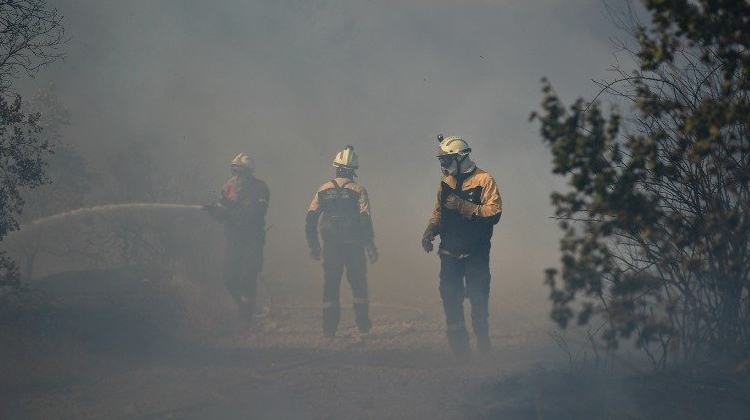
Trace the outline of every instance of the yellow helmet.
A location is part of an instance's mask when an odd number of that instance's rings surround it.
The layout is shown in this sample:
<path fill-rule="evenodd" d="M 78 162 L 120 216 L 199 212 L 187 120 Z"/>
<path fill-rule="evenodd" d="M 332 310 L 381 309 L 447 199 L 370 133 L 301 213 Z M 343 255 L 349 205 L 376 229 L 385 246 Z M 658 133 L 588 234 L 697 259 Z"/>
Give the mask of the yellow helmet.
<path fill-rule="evenodd" d="M 337 153 L 335 157 L 333 162 L 333 166 L 339 168 L 354 169 L 358 169 L 358 156 L 354 151 L 354 147 L 348 144 L 344 149 Z"/>
<path fill-rule="evenodd" d="M 254 161 L 250 155 L 245 153 L 240 153 L 233 159 L 230 166 L 234 169 L 246 170 L 250 172 L 254 172 L 255 166 Z"/>
<path fill-rule="evenodd" d="M 467 143 L 459 136 L 451 136 L 443 138 L 443 136 L 439 134 L 438 139 L 440 143 L 438 153 L 438 157 L 442 156 L 451 155 L 465 155 L 472 151 Z"/>

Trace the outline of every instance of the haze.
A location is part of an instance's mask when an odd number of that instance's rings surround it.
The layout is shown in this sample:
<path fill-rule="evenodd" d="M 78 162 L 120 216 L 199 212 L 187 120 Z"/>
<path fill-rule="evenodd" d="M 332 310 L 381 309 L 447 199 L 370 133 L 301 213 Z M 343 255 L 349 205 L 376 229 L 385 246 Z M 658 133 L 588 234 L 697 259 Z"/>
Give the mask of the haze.
<path fill-rule="evenodd" d="M 309 258 L 304 233 L 305 213 L 315 190 L 334 175 L 331 161 L 338 150 L 351 143 L 360 157 L 359 181 L 369 192 L 380 261 L 367 269 L 374 312 L 377 304 L 410 305 L 428 313 L 436 323 L 442 317 L 438 287 L 439 259 L 422 251 L 419 243 L 439 187 L 436 134 L 462 135 L 473 148 L 472 159 L 498 179 L 503 202 L 502 220 L 495 229 L 491 254 L 492 281 L 490 327 L 494 336 L 533 335 L 551 348 L 555 345 L 542 339 L 554 328 L 548 318 L 547 290 L 543 285 L 544 269 L 558 265 L 558 230 L 549 201 L 549 192 L 563 184 L 550 174 L 549 156 L 528 116 L 539 107 L 541 78 L 548 77 L 568 102 L 579 96 L 592 97 L 598 90 L 591 80 L 605 78 L 615 50 L 609 38 L 614 31 L 600 0 L 472 1 L 221 1 L 167 0 L 162 1 L 62 0 L 49 2 L 62 13 L 70 41 L 64 46 L 68 57 L 18 85 L 25 97 L 51 84 L 70 111 L 73 124 L 65 129 L 64 140 L 86 157 L 92 170 L 107 177 L 112 156 L 138 142 L 146 143 L 153 156 L 154 172 L 170 182 L 189 172 L 200 180 L 182 185 L 189 193 L 182 204 L 197 205 L 212 202 L 229 174 L 229 162 L 239 152 L 251 153 L 257 164 L 256 175 L 267 183 L 271 193 L 263 276 L 293 302 L 319 303 L 323 274 L 319 263 Z M 220 227 L 207 218 L 195 218 L 184 227 L 213 231 L 195 248 L 221 250 Z M 58 264 L 38 267 L 38 277 L 66 268 Z M 222 276 L 215 258 L 206 257 L 207 271 Z M 94 196 L 87 198 L 86 206 L 110 204 Z M 349 286 L 342 283 L 342 302 L 351 302 Z M 154 196 L 153 202 L 168 202 L 164 197 Z M 449 352 L 445 343 L 434 350 Z"/>

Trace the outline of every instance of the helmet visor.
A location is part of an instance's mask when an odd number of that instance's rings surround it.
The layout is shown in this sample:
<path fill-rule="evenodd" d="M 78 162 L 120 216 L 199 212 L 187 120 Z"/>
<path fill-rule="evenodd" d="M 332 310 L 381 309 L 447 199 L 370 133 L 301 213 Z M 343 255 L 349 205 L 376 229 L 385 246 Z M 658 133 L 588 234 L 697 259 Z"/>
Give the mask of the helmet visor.
<path fill-rule="evenodd" d="M 453 154 L 448 154 L 444 155 L 440 155 L 438 156 L 437 157 L 442 167 L 447 167 L 451 165 L 457 157 L 457 155 Z"/>
<path fill-rule="evenodd" d="M 230 170 L 233 172 L 238 172 L 243 173 L 248 172 L 248 173 L 253 171 L 249 168 L 245 166 L 241 165 L 233 164 L 234 165 L 230 165 Z"/>

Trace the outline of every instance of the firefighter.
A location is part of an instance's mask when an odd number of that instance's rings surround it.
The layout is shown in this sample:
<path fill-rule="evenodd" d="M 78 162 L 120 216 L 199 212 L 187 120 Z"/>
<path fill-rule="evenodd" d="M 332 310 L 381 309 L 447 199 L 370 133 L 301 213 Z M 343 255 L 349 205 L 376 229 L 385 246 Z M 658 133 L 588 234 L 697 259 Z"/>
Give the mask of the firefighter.
<path fill-rule="evenodd" d="M 372 265 L 378 258 L 378 252 L 375 246 L 367 191 L 355 181 L 355 171 L 358 167 L 358 158 L 352 146 L 347 146 L 334 157 L 335 178 L 323 184 L 314 195 L 306 217 L 306 233 L 311 257 L 316 260 L 323 259 L 324 279 L 322 321 L 324 337 L 334 338 L 340 318 L 339 290 L 344 268 L 353 294 L 353 307 L 357 328 L 362 335 L 368 333 L 372 326 L 369 316 L 368 290 L 366 278 L 366 257 Z M 318 229 L 323 240 L 323 247 L 320 246 Z"/>
<path fill-rule="evenodd" d="M 230 167 L 232 176 L 223 186 L 218 203 L 204 207 L 214 219 L 224 225 L 225 243 L 223 267 L 224 273 L 224 282 L 236 305 L 241 319 L 251 322 L 253 317 L 256 298 L 257 278 L 262 269 L 263 261 L 263 248 L 265 241 L 265 216 L 268 208 L 269 192 L 267 184 L 254 176 L 255 166 L 252 157 L 246 153 L 241 153 L 232 160 Z"/>
<path fill-rule="evenodd" d="M 423 249 L 428 253 L 432 251 L 434 237 L 441 236 L 438 252 L 441 263 L 439 289 L 446 319 L 446 332 L 449 345 L 454 354 L 459 357 L 468 355 L 470 351 L 469 338 L 464 317 L 463 304 L 464 298 L 468 297 L 471 304 L 472 329 L 476 337 L 477 352 L 486 353 L 491 347 L 488 329 L 488 305 L 490 285 L 489 255 L 494 225 L 500 221 L 502 205 L 497 184 L 491 175 L 476 166 L 469 156 L 471 149 L 461 137 L 453 136 L 444 138 L 440 135 L 438 157 L 443 174 L 437 196 L 437 200 L 422 239 Z"/>

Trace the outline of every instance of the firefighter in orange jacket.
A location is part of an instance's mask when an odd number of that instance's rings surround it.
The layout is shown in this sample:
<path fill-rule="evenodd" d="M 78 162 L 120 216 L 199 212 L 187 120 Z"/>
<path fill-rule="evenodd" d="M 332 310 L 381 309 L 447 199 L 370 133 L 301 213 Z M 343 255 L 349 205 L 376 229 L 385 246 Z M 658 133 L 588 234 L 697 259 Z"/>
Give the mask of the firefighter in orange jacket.
<path fill-rule="evenodd" d="M 366 190 L 354 180 L 355 171 L 358 167 L 358 158 L 352 146 L 347 146 L 335 156 L 333 165 L 336 169 L 336 175 L 334 179 L 323 184 L 314 195 L 306 217 L 306 234 L 312 259 L 318 260 L 323 259 L 324 281 L 322 320 L 324 337 L 334 338 L 340 319 L 339 291 L 344 268 L 346 267 L 347 278 L 352 290 L 355 321 L 360 333 L 368 333 L 372 326 L 369 316 L 368 288 L 366 278 L 366 255 L 371 264 L 378 260 L 378 253 L 374 243 L 374 237 L 370 213 L 370 205 Z M 323 243 L 322 250 L 318 238 L 319 224 Z"/>
<path fill-rule="evenodd" d="M 240 317 L 246 321 L 252 321 L 255 306 L 257 286 L 257 278 L 263 267 L 263 249 L 265 241 L 265 216 L 268 208 L 269 192 L 267 184 L 254 176 L 255 165 L 251 155 L 241 153 L 235 157 L 230 166 L 232 176 L 223 186 L 220 199 L 216 204 L 204 207 L 212 217 L 224 225 L 225 237 L 225 245 L 223 266 L 224 272 L 224 282 L 237 306 Z"/>
<path fill-rule="evenodd" d="M 463 302 L 465 297 L 470 298 L 472 327 L 476 338 L 476 344 L 478 352 L 488 352 L 491 346 L 488 330 L 488 305 L 490 286 L 489 255 L 494 225 L 499 222 L 502 210 L 502 202 L 496 182 L 490 174 L 478 168 L 469 157 L 471 150 L 462 138 L 455 136 L 443 138 L 441 134 L 438 156 L 443 174 L 434 209 L 422 239 L 422 246 L 427 253 L 433 250 L 432 242 L 438 234 L 441 238 L 438 253 L 441 263 L 439 288 L 446 319 L 446 332 L 450 347 L 457 356 L 465 356 L 470 352 L 469 339 L 464 317 Z"/>

